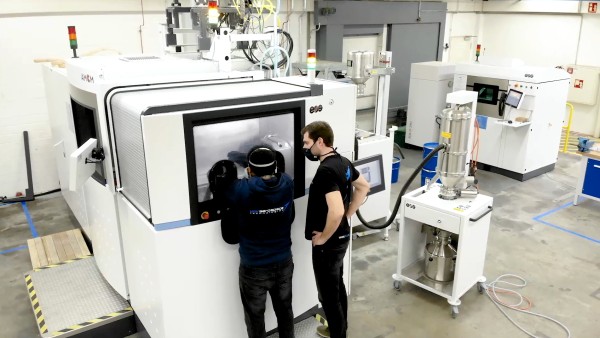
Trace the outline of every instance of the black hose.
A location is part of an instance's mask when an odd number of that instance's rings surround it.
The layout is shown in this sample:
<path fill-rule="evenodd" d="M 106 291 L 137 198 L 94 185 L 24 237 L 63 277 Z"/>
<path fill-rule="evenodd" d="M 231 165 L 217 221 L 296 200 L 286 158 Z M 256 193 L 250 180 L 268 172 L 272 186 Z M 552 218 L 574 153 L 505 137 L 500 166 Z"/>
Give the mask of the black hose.
<path fill-rule="evenodd" d="M 422 169 L 426 163 L 440 151 L 447 146 L 444 144 L 440 144 L 429 153 L 423 160 L 411 175 L 406 182 L 402 188 L 400 193 L 397 199 L 391 216 L 382 224 L 377 225 L 375 224 L 371 224 L 364 219 L 361 214 L 359 209 L 356 213 L 358 218 L 365 227 L 372 229 L 383 229 L 389 226 L 394 220 L 399 209 L 402 197 L 406 192 L 408 188 L 414 179 Z"/>
<path fill-rule="evenodd" d="M 396 143 L 395 142 L 393 143 L 395 148 L 397 149 L 400 154 L 402 159 L 405 159 L 405 157 L 402 151 L 400 146 Z"/>

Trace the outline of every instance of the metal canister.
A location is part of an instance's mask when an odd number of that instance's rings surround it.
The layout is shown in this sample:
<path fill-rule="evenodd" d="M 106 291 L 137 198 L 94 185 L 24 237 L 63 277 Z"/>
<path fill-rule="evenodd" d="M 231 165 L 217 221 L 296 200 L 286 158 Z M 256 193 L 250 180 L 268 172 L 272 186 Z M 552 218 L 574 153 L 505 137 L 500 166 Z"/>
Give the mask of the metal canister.
<path fill-rule="evenodd" d="M 455 263 L 457 251 L 451 244 L 451 233 L 444 231 L 438 230 L 432 241 L 427 244 L 425 248 L 425 273 L 426 277 L 439 282 L 448 282 L 453 280 L 455 267 Z"/>
<path fill-rule="evenodd" d="M 365 82 L 370 78 L 370 76 L 367 71 L 373 68 L 374 64 L 374 52 L 364 51 L 350 51 L 347 55 L 347 76 L 357 85 L 358 89 L 358 95 L 364 95 Z"/>
<path fill-rule="evenodd" d="M 469 135 L 471 124 L 472 113 L 470 108 L 464 105 L 459 105 L 455 107 L 443 110 L 441 117 L 441 131 L 439 143 L 444 143 L 449 146 L 439 156 L 437 170 L 443 186 L 440 190 L 440 197 L 444 199 L 454 199 L 458 197 L 462 188 L 464 188 L 464 179 L 466 171 L 468 152 Z"/>

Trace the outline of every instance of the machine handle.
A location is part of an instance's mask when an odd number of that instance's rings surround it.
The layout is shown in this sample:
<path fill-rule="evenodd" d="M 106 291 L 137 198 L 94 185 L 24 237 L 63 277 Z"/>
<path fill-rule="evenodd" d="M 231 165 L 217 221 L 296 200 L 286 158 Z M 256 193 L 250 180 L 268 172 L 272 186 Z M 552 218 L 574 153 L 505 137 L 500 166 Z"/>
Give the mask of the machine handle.
<path fill-rule="evenodd" d="M 468 220 L 472 222 L 476 222 L 478 221 L 486 215 L 490 213 L 493 209 L 493 207 L 492 206 L 488 206 L 488 209 L 482 214 L 476 218 L 471 218 Z"/>
<path fill-rule="evenodd" d="M 498 101 L 498 115 L 502 117 L 504 114 L 505 105 L 507 94 L 502 92 Z"/>
<path fill-rule="evenodd" d="M 599 168 L 600 170 L 600 165 L 594 165 L 594 168 Z"/>

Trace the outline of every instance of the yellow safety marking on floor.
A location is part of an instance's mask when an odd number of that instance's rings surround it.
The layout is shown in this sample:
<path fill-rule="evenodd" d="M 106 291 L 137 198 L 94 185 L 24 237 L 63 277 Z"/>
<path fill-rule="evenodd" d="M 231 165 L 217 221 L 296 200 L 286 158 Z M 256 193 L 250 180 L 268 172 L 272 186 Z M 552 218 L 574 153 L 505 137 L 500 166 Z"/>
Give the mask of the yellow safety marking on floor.
<path fill-rule="evenodd" d="M 59 266 L 74 262 L 91 257 L 93 256 L 91 255 L 88 256 L 75 258 L 75 259 L 68 260 L 54 264 L 41 267 L 35 269 L 32 271 L 38 272 L 38 271 L 52 268 L 59 267 Z"/>
<path fill-rule="evenodd" d="M 30 275 L 26 273 L 25 278 L 26 285 L 29 295 L 29 296 L 39 329 L 41 334 L 47 333 L 48 331 L 39 301 Z"/>
<path fill-rule="evenodd" d="M 317 321 L 323 325 L 328 326 L 328 323 L 326 319 L 319 314 L 318 315 L 317 313 L 315 317 Z"/>
<path fill-rule="evenodd" d="M 52 332 L 52 337 L 56 337 L 72 331 L 80 329 L 93 324 L 99 323 L 108 319 L 113 318 L 133 310 L 131 307 L 129 307 L 122 310 L 115 312 L 93 319 L 74 325 L 68 327 L 61 330 L 56 331 Z"/>

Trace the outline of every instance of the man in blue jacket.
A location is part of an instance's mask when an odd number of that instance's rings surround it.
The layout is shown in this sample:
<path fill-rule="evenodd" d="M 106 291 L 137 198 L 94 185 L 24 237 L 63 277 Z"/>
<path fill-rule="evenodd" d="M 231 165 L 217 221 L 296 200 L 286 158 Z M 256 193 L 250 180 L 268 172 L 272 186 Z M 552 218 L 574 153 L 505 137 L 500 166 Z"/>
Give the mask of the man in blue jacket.
<path fill-rule="evenodd" d="M 277 317 L 279 336 L 283 338 L 294 338 L 294 329 L 292 303 L 292 278 L 294 266 L 291 249 L 291 226 L 295 218 L 293 180 L 286 173 L 277 173 L 277 160 L 276 152 L 264 146 L 252 148 L 247 157 L 249 178 L 237 179 L 226 189 L 224 197 L 229 208 L 229 212 L 239 232 L 239 250 L 241 261 L 239 269 L 239 285 L 242 303 L 244 308 L 246 326 L 249 338 L 266 338 L 264 315 L 267 291 L 271 296 L 274 310 Z"/>

